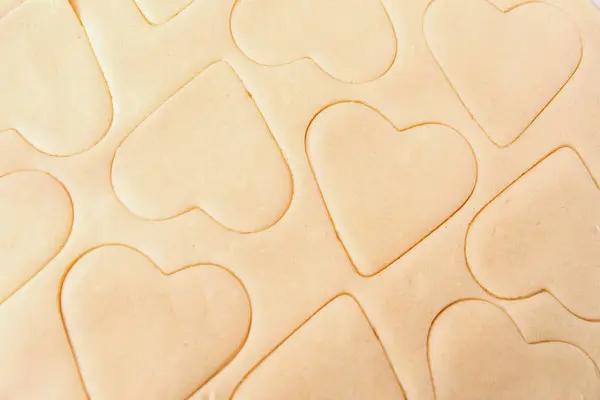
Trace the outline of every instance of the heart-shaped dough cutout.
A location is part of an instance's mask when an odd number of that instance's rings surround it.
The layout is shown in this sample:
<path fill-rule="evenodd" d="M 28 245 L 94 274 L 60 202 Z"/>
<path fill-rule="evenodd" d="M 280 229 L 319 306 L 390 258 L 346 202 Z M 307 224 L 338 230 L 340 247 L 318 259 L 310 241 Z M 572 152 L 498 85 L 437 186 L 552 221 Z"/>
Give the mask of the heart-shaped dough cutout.
<path fill-rule="evenodd" d="M 430 49 L 462 101 L 493 142 L 500 146 L 507 146 L 517 139 L 547 106 L 574 74 L 582 57 L 582 44 L 578 30 L 558 8 L 539 2 L 531 2 L 503 11 L 487 0 L 434 0 L 425 15 L 424 30 Z"/>
<path fill-rule="evenodd" d="M 551 154 L 491 201 L 474 219 L 467 234 L 466 253 L 468 264 L 477 281 L 493 295 L 504 298 L 519 298 L 536 294 L 547 289 L 577 315 L 590 319 L 600 319 L 600 190 L 576 152 L 568 148 L 562 148 Z"/>
<path fill-rule="evenodd" d="M 60 251 L 66 242 L 72 228 L 73 212 L 70 196 L 62 184 L 48 174 L 37 171 L 19 171 L 0 177 L 0 303 L 28 281 Z"/>
<path fill-rule="evenodd" d="M 440 400 L 482 400 L 528 399 L 533 400 L 595 399 L 600 397 L 600 382 L 597 369 L 592 360 L 581 350 L 571 345 L 560 342 L 527 343 L 514 323 L 502 309 L 485 301 L 467 300 L 454 304 L 441 313 L 433 323 L 428 340 L 428 354 L 436 398 Z"/>
<path fill-rule="evenodd" d="M 265 65 L 281 65 L 305 58 L 310 58 L 328 74 L 342 81 L 357 83 L 376 79 L 386 73 L 393 64 L 397 50 L 397 40 L 392 23 L 383 5 L 380 0 L 237 0 L 234 6 L 231 17 L 231 30 L 234 40 L 243 53 L 256 62 Z"/>
<path fill-rule="evenodd" d="M 356 301 L 348 295 L 342 295 L 329 302 L 282 343 L 258 365 L 248 375 L 237 388 L 232 399 L 237 400 L 283 400 L 369 399 L 386 400 L 404 400 L 405 395 L 388 358 L 366 316 Z"/>
<path fill-rule="evenodd" d="M 87 390 L 93 399 L 186 399 L 231 360 L 241 348 L 247 336 L 251 318 L 250 302 L 247 293 L 239 280 L 225 268 L 209 265 L 187 267 L 167 276 L 146 257 L 133 249 L 122 246 L 106 246 L 91 251 L 76 262 L 65 278 L 61 294 L 61 308 L 66 328 Z"/>
<path fill-rule="evenodd" d="M 177 15 L 193 2 L 195 0 L 133 0 L 148 22 L 154 25 L 160 24 L 166 22 Z"/>
<path fill-rule="evenodd" d="M 255 232 L 268 228 L 281 218 L 290 204 L 292 193 L 291 174 L 279 148 L 258 108 L 231 67 L 226 62 L 220 62 L 208 68 L 166 102 L 125 139 L 117 151 L 113 165 L 112 178 L 115 191 L 120 200 L 134 213 L 148 219 L 156 220 L 172 218 L 198 208 L 227 228 L 241 232 Z"/>
<path fill-rule="evenodd" d="M 389 265 L 413 247 L 444 222 L 463 205 L 472 192 L 476 179 L 476 162 L 471 148 L 465 139 L 453 129 L 437 124 L 426 124 L 400 131 L 374 109 L 358 103 L 346 102 L 328 107 L 315 118 L 307 131 L 307 151 L 312 168 L 325 202 L 341 241 L 357 269 L 362 275 L 373 275 Z"/>
<path fill-rule="evenodd" d="M 16 130 L 30 143 L 42 152 L 57 155 L 69 155 L 87 150 L 99 141 L 107 132 L 112 120 L 112 101 L 107 85 L 91 47 L 86 38 L 86 34 L 68 0 L 27 0 L 0 20 L 0 75 L 2 79 L 2 89 L 0 93 L 0 132 L 12 128 Z"/>

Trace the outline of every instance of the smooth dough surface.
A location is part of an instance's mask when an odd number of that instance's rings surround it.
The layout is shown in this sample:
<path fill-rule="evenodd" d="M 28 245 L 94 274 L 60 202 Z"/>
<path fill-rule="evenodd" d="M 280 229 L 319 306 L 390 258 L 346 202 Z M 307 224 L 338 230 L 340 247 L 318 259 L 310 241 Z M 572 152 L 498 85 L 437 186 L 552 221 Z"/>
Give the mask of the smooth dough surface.
<path fill-rule="evenodd" d="M 0 0 L 0 400 L 281 400 L 475 400 L 482 399 L 543 400 L 600 399 L 600 8 L 593 0 Z"/>

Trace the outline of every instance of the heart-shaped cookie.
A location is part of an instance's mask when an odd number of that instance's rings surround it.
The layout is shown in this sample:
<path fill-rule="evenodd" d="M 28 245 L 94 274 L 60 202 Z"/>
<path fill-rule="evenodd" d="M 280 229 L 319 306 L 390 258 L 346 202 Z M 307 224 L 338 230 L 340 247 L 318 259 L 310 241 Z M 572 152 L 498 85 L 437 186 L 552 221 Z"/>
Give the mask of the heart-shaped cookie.
<path fill-rule="evenodd" d="M 248 333 L 251 316 L 250 302 L 244 287 L 235 276 L 223 268 L 209 265 L 187 267 L 167 276 L 141 253 L 125 246 L 105 246 L 91 251 L 76 262 L 65 278 L 61 293 L 61 307 L 67 332 L 87 390 L 93 399 L 154 399 L 158 400 L 187 398 L 234 357 L 243 345 Z"/>
<path fill-rule="evenodd" d="M 253 232 L 266 229 L 280 219 L 290 204 L 292 191 L 291 174 L 279 148 L 258 108 L 231 67 L 226 62 L 219 62 L 209 67 L 165 103 L 128 136 L 118 149 L 113 163 L 112 178 L 114 189 L 120 200 L 134 213 L 148 219 L 156 220 L 172 218 L 198 207 L 219 223 L 232 230 L 243 232 Z"/>
<path fill-rule="evenodd" d="M 461 100 L 492 141 L 500 146 L 507 146 L 517 139 L 547 106 L 574 74 L 582 57 L 582 44 L 578 30 L 558 8 L 541 2 L 529 2 L 510 9 L 502 10 L 488 0 L 433 0 L 425 15 L 424 30 L 430 49 Z"/>
<path fill-rule="evenodd" d="M 436 398 L 440 400 L 481 400 L 527 399 L 534 400 L 595 399 L 600 397 L 600 382 L 597 369 L 592 360 L 580 349 L 562 342 L 545 342 L 533 345 L 526 342 L 512 320 L 498 307 L 484 301 L 469 300 L 456 303 L 441 313 L 433 323 L 428 340 L 428 352 L 430 367 Z"/>
<path fill-rule="evenodd" d="M 237 388 L 232 398 L 236 400 L 302 400 L 309 399 L 320 400 L 330 399 L 359 400 L 366 399 L 389 400 L 404 400 L 405 395 L 383 348 L 361 308 L 353 298 L 347 295 L 342 295 L 329 302 L 268 355 L 259 365 L 255 366 Z"/>
<path fill-rule="evenodd" d="M 237 0 L 231 15 L 231 32 L 238 47 L 251 59 L 260 64 L 267 65 L 282 65 L 304 58 L 310 58 L 329 75 L 346 82 L 362 82 L 375 79 L 383 75 L 392 65 L 396 56 L 397 40 L 392 23 L 383 5 L 380 0 Z"/>
<path fill-rule="evenodd" d="M 0 177 L 0 303 L 2 302 L 30 279 L 60 251 L 66 242 L 71 230 L 73 219 L 73 211 L 70 196 L 62 184 L 48 174 L 38 171 L 19 171 Z"/>
<path fill-rule="evenodd" d="M 578 315 L 590 319 L 600 319 L 600 296 L 599 292 L 600 272 L 600 190 L 576 152 L 568 148 L 563 148 L 551 154 L 505 190 L 480 211 L 471 224 L 467 234 L 466 253 L 468 264 L 477 281 L 493 295 L 504 298 L 517 298 L 533 295 L 543 290 L 549 291 L 565 304 L 568 309 Z"/>
<path fill-rule="evenodd" d="M 84 151 L 99 141 L 107 132 L 112 120 L 112 101 L 107 85 L 91 47 L 86 38 L 86 34 L 68 0 L 27 0 L 0 20 L 0 75 L 2 79 L 2 89 L 0 93 L 0 135 L 4 129 L 14 128 L 30 143 L 39 150 L 53 155 L 68 155 Z"/>
<path fill-rule="evenodd" d="M 346 102 L 328 107 L 315 118 L 307 132 L 307 151 L 314 174 L 340 239 L 357 269 L 362 275 L 373 275 L 389 265 L 439 226 L 463 205 L 473 190 L 476 179 L 476 162 L 471 148 L 465 139 L 453 129 L 437 124 L 426 124 L 400 131 L 374 109 L 358 103 Z"/>

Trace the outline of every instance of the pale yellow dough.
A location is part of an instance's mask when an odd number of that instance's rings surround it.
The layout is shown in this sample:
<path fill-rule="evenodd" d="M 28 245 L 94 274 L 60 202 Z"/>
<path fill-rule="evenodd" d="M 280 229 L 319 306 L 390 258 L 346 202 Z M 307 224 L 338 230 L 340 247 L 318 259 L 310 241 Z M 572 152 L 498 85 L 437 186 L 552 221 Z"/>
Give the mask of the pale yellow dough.
<path fill-rule="evenodd" d="M 589 0 L 0 0 L 0 400 L 283 400 L 481 400 L 600 400 L 600 10 Z"/>

